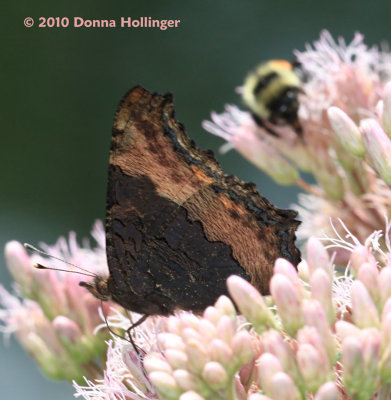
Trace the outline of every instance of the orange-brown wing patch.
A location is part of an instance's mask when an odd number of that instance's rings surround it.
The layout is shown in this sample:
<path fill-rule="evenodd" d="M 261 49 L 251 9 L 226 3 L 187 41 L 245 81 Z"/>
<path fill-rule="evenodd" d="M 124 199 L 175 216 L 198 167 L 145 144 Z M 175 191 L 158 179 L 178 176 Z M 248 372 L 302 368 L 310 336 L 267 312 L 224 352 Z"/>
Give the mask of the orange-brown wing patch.
<path fill-rule="evenodd" d="M 146 176 L 156 185 L 158 193 L 180 204 L 203 187 L 211 183 L 211 175 L 222 175 L 220 167 L 209 152 L 199 150 L 184 132 L 183 127 L 175 118 L 171 95 L 162 96 L 157 94 L 152 94 L 137 86 L 125 96 L 116 115 L 114 123 L 114 133 L 110 158 L 110 164 L 119 166 L 127 175 Z M 209 168 L 209 174 L 205 174 L 205 168 Z"/>

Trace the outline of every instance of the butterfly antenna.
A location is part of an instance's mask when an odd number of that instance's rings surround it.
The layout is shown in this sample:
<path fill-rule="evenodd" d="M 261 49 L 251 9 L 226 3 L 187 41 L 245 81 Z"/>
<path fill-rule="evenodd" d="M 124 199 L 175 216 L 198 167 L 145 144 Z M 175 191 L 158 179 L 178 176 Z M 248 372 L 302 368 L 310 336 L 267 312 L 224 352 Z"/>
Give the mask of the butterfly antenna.
<path fill-rule="evenodd" d="M 65 269 L 56 268 L 52 267 L 48 267 L 43 265 L 39 263 L 35 263 L 34 265 L 33 263 L 33 267 L 37 269 L 42 269 L 59 271 L 64 272 L 79 274 L 84 276 L 95 277 L 97 276 L 90 273 L 86 273 L 78 271 L 73 271 Z"/>
<path fill-rule="evenodd" d="M 49 267 L 47 267 L 39 263 L 34 264 L 34 267 L 38 269 L 47 269 L 60 271 L 65 272 L 70 272 L 79 274 L 92 277 L 96 277 L 97 275 L 92 273 L 89 271 L 81 267 L 64 260 L 60 258 L 43 251 L 27 243 L 24 243 L 24 247 L 28 250 L 42 255 L 51 258 L 55 259 L 71 266 L 83 272 L 76 271 L 72 271 L 64 269 Z"/>

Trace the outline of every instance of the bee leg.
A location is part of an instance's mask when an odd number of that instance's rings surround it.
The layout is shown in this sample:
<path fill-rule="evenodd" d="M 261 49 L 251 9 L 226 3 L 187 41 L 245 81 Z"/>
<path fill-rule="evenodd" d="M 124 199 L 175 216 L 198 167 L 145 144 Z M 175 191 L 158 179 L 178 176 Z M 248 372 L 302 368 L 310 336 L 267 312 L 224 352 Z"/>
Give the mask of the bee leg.
<path fill-rule="evenodd" d="M 270 134 L 275 137 L 280 137 L 280 135 L 276 132 L 270 128 L 266 126 L 261 118 L 257 115 L 253 113 L 251 113 L 252 117 L 258 126 L 265 130 Z"/>

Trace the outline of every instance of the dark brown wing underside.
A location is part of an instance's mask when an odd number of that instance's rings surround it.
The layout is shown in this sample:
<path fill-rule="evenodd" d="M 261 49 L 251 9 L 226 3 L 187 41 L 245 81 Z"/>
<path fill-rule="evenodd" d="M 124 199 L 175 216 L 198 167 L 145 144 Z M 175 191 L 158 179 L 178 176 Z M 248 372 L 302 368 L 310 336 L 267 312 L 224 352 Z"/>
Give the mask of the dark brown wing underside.
<path fill-rule="evenodd" d="M 131 177 L 126 175 L 117 167 L 110 167 L 109 179 L 116 184 L 109 185 L 107 223 L 107 254 L 111 277 L 109 288 L 114 300 L 128 309 L 147 314 L 170 314 L 177 307 L 187 310 L 201 311 L 216 300 L 216 294 L 226 294 L 225 282 L 228 276 L 235 274 L 249 280 L 243 269 L 233 257 L 231 248 L 221 242 L 211 242 L 206 238 L 200 222 L 189 220 L 185 208 L 157 194 L 152 182 L 147 177 Z"/>
<path fill-rule="evenodd" d="M 301 256 L 295 245 L 295 230 L 298 225 L 295 211 L 277 209 L 257 192 L 255 185 L 242 182 L 235 177 L 224 175 L 212 152 L 199 150 L 185 133 L 182 125 L 175 119 L 171 95 L 151 94 L 138 86 L 127 93 L 121 102 L 114 123 L 111 150 L 107 202 L 107 217 L 106 226 L 107 254 L 110 273 L 109 288 L 114 300 L 131 310 L 147 314 L 169 314 L 176 308 L 200 310 L 213 303 L 219 295 L 226 294 L 225 279 L 232 274 L 240 275 L 249 280 L 264 293 L 268 293 L 268 285 L 275 259 L 281 256 L 297 264 Z"/>

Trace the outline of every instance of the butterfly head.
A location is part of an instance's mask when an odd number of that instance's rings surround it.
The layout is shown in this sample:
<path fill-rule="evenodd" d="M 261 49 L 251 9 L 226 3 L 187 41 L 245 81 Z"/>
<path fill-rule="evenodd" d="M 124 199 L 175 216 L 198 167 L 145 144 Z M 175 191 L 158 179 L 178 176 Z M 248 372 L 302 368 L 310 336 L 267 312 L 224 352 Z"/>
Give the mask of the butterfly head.
<path fill-rule="evenodd" d="M 97 298 L 103 301 L 107 301 L 111 299 L 111 297 L 108 286 L 108 279 L 101 276 L 95 276 L 93 282 L 80 282 L 79 285 L 85 288 Z"/>

